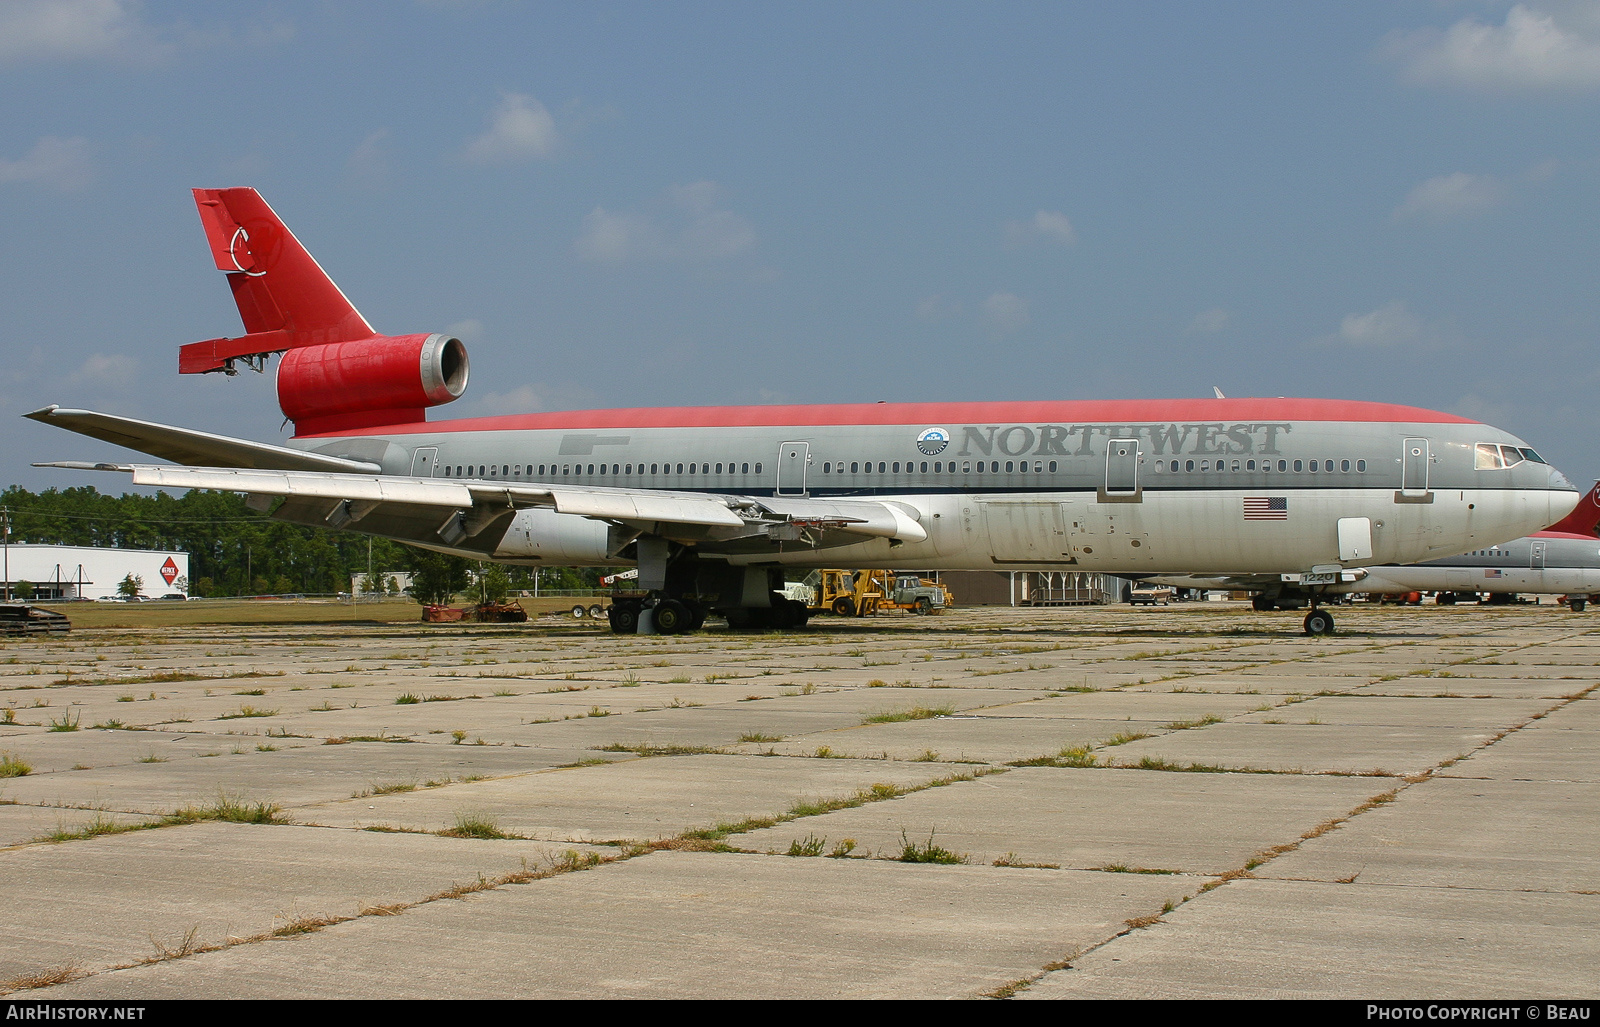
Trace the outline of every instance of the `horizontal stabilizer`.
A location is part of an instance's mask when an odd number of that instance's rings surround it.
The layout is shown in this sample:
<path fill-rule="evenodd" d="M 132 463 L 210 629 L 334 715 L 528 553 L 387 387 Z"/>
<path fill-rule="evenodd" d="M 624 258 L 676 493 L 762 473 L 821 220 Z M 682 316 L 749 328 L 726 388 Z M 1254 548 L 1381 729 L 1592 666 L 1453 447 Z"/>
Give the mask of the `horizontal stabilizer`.
<path fill-rule="evenodd" d="M 53 405 L 24 415 L 28 418 L 141 452 L 157 458 L 191 466 L 226 467 L 375 474 L 382 469 L 373 463 L 314 453 L 85 410 L 66 409 Z"/>

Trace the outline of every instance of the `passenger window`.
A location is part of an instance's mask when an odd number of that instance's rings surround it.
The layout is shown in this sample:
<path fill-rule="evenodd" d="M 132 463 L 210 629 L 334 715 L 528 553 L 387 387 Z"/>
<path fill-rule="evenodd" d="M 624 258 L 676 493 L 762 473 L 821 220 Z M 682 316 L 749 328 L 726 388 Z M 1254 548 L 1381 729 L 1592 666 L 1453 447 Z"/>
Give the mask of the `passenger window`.
<path fill-rule="evenodd" d="M 934 473 L 942 473 L 942 462 L 934 462 Z"/>
<path fill-rule="evenodd" d="M 1231 464 L 1231 470 L 1236 472 L 1240 470 L 1240 460 L 1233 460 Z"/>
<path fill-rule="evenodd" d="M 1058 469 L 1058 465 L 1056 461 L 1050 461 L 1049 464 L 1049 471 L 1052 473 L 1056 473 Z"/>
<path fill-rule="evenodd" d="M 1249 471 L 1256 471 L 1256 461 L 1252 460 L 1246 461 L 1246 469 Z"/>
<path fill-rule="evenodd" d="M 762 473 L 762 463 L 757 462 L 755 466 L 755 473 L 758 475 Z"/>
<path fill-rule="evenodd" d="M 900 472 L 900 462 L 897 461 L 893 463 L 892 468 L 893 472 L 897 474 Z"/>
<path fill-rule="evenodd" d="M 928 472 L 928 464 L 926 461 L 922 461 L 920 466 L 920 470 L 923 474 Z"/>
<path fill-rule="evenodd" d="M 1358 473 L 1364 473 L 1366 470 L 1366 460 L 1357 460 L 1356 465 Z"/>
<path fill-rule="evenodd" d="M 878 473 L 885 473 L 886 463 L 880 461 L 878 464 Z"/>
<path fill-rule="evenodd" d="M 1293 463 L 1293 470 L 1298 473 L 1298 472 L 1302 471 L 1303 465 L 1303 461 L 1299 460 L 1295 460 Z"/>
<path fill-rule="evenodd" d="M 1186 472 L 1193 472 L 1195 469 L 1195 462 L 1192 460 L 1186 460 L 1184 468 Z"/>
<path fill-rule="evenodd" d="M 1350 460 L 1341 460 L 1340 465 L 1340 471 L 1347 474 L 1350 470 Z"/>
<path fill-rule="evenodd" d="M 1309 471 L 1312 473 L 1316 473 L 1319 469 L 1317 460 L 1311 460 L 1309 463 Z"/>
<path fill-rule="evenodd" d="M 748 474 L 750 470 L 750 467 L 748 463 L 743 463 L 741 473 Z"/>
<path fill-rule="evenodd" d="M 964 461 L 962 466 L 963 470 L 963 473 L 968 473 L 972 470 L 969 462 Z M 954 468 L 954 464 L 952 462 L 952 469 Z"/>
<path fill-rule="evenodd" d="M 850 465 L 850 472 L 853 474 L 859 473 L 858 470 L 858 463 L 853 461 Z"/>
<path fill-rule="evenodd" d="M 1209 472 L 1209 460 L 1202 460 L 1200 463 L 1200 472 Z"/>
<path fill-rule="evenodd" d="M 723 464 L 719 462 L 715 466 L 715 473 L 719 474 L 723 473 Z"/>

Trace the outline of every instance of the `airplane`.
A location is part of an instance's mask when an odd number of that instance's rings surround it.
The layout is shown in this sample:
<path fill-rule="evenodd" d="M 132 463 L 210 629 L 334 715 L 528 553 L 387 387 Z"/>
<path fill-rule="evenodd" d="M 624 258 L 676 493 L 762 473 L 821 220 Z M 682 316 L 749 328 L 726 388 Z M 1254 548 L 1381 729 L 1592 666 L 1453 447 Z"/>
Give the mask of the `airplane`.
<path fill-rule="evenodd" d="M 638 567 L 641 598 L 614 602 L 609 622 L 616 633 L 695 631 L 712 612 L 737 628 L 803 626 L 808 610 L 780 594 L 786 568 L 1086 571 L 1133 575 L 1169 570 L 1200 574 L 1296 575 L 1314 597 L 1305 632 L 1331 634 L 1334 619 L 1315 604 L 1316 591 L 1350 567 L 1419 561 L 1501 543 L 1560 520 L 1580 498 L 1572 484 L 1520 438 L 1464 417 L 1406 406 L 1326 399 L 1233 399 L 921 403 L 598 410 L 427 421 L 426 410 L 462 396 L 470 369 L 463 342 L 440 333 L 378 334 L 254 189 L 193 190 L 213 259 L 230 286 L 247 334 L 181 346 L 179 373 L 262 371 L 277 353 L 277 399 L 295 434 L 281 446 L 54 405 L 24 415 L 155 457 L 160 463 L 53 462 L 39 466 L 120 471 L 140 485 L 244 492 L 256 508 L 287 522 L 364 532 L 451 554 L 521 566 Z"/>
<path fill-rule="evenodd" d="M 1489 593 L 1491 602 L 1507 601 L 1516 594 L 1566 594 L 1571 612 L 1583 612 L 1590 601 L 1600 601 L 1600 485 L 1598 481 L 1569 515 L 1560 522 L 1528 536 L 1449 557 L 1403 566 L 1386 565 L 1369 567 L 1341 575 L 1348 579 L 1327 587 L 1322 595 L 1357 593 L 1393 595 L 1433 592 L 1439 605 L 1453 605 L 1465 598 Z M 1257 610 L 1295 608 L 1307 604 L 1309 596 L 1293 582 L 1269 582 L 1251 600 Z M 1161 575 L 1147 580 L 1176 587 L 1219 589 L 1248 587 L 1234 579 Z"/>

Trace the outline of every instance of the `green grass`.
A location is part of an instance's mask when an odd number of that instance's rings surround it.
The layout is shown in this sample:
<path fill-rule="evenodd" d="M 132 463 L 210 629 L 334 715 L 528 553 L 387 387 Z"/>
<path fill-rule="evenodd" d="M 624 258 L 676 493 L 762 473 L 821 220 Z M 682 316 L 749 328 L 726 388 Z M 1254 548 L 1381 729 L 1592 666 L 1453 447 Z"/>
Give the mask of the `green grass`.
<path fill-rule="evenodd" d="M 955 711 L 952 706 L 930 707 L 917 706 L 909 710 L 886 712 L 866 717 L 863 721 L 863 725 L 923 720 L 953 715 Z"/>
<path fill-rule="evenodd" d="M 1207 714 L 1198 719 L 1172 722 L 1166 725 L 1167 730 L 1184 730 L 1207 726 L 1222 722 L 1225 718 L 1214 714 Z"/>
<path fill-rule="evenodd" d="M 59 732 L 78 731 L 81 717 L 74 717 L 71 708 L 65 710 L 59 719 L 50 718 L 48 731 Z"/>
<path fill-rule="evenodd" d="M 242 705 L 238 711 L 222 715 L 216 719 L 221 720 L 270 717 L 279 714 L 279 709 L 258 709 L 249 705 Z"/>
<path fill-rule="evenodd" d="M 421 698 L 410 692 L 406 692 L 395 699 L 395 704 L 417 704 L 421 702 Z"/>
<path fill-rule="evenodd" d="M 739 737 L 738 741 L 742 743 L 766 743 L 783 741 L 783 736 L 775 735 L 770 735 L 759 732 L 745 733 Z"/>
<path fill-rule="evenodd" d="M 10 778 L 28 776 L 32 771 L 31 765 L 21 759 L 6 753 L 0 755 L 0 778 Z"/>
<path fill-rule="evenodd" d="M 468 838 L 488 840 L 518 838 L 519 836 L 505 832 L 494 818 L 485 814 L 467 813 L 457 813 L 455 826 L 438 832 L 441 836 L 460 838 Z"/>
<path fill-rule="evenodd" d="M 902 828 L 902 849 L 898 861 L 910 863 L 924 863 L 954 865 L 967 863 L 967 857 L 934 844 L 934 834 L 931 830 L 927 843 L 919 845 L 910 841 Z"/>
<path fill-rule="evenodd" d="M 792 857 L 815 857 L 822 855 L 826 842 L 826 837 L 819 838 L 809 832 L 804 840 L 794 840 L 785 854 Z"/>

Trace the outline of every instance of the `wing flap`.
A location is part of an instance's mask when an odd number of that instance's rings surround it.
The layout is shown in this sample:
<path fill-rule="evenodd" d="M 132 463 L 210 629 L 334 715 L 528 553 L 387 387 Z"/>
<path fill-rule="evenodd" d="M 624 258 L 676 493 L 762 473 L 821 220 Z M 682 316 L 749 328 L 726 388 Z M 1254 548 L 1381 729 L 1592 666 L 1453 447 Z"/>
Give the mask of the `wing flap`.
<path fill-rule="evenodd" d="M 782 497 L 764 497 L 756 502 L 764 509 L 798 524 L 813 523 L 834 526 L 849 532 L 910 542 L 919 542 L 928 539 L 927 531 L 918 521 L 915 511 L 903 504 L 892 502 L 833 500 Z"/>
<path fill-rule="evenodd" d="M 556 488 L 549 491 L 557 511 L 600 519 L 635 522 L 646 521 L 742 528 L 747 523 L 721 499 L 709 496 L 617 490 L 577 490 Z"/>

